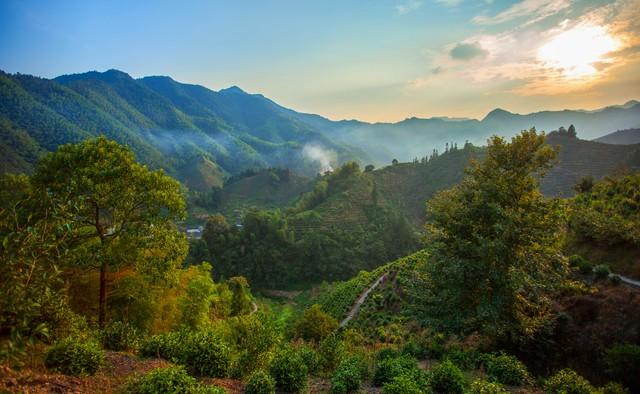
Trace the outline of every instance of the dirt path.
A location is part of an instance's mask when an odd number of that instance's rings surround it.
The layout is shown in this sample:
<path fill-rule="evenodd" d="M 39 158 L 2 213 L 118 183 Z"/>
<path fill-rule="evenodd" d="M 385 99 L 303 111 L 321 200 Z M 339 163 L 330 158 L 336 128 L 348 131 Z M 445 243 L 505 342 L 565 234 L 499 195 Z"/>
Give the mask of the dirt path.
<path fill-rule="evenodd" d="M 622 276 L 623 275 L 617 275 L 621 278 L 622 282 L 628 285 L 638 288 L 640 288 L 640 281 L 634 280 L 630 278 Z"/>
<path fill-rule="evenodd" d="M 350 310 L 345 318 L 341 321 L 339 326 L 342 327 L 346 326 L 357 314 L 361 306 L 366 300 L 371 291 L 373 291 L 388 275 L 388 273 L 385 273 L 379 277 L 369 288 L 362 293 L 354 305 Z"/>

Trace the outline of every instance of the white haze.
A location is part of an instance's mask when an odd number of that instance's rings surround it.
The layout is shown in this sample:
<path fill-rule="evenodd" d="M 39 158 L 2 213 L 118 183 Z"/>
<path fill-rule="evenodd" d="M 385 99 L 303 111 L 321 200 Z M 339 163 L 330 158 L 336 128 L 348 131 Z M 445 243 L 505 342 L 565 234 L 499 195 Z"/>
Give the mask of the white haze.
<path fill-rule="evenodd" d="M 319 165 L 318 173 L 323 173 L 327 171 L 333 171 L 333 167 L 337 162 L 337 154 L 334 150 L 326 149 L 318 145 L 314 144 L 307 144 L 303 147 L 302 152 L 303 156 L 308 159 L 315 162 Z"/>

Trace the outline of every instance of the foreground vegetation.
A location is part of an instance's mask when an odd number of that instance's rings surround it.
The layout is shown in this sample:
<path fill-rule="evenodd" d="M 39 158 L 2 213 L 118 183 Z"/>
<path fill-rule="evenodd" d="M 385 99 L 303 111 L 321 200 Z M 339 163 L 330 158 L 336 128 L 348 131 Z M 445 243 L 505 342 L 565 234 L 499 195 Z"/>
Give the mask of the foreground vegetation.
<path fill-rule="evenodd" d="M 187 242 L 174 223 L 185 213 L 182 193 L 173 179 L 138 164 L 129 150 L 103 138 L 66 146 L 42 159 L 32 176 L 4 176 L 0 196 L 0 234 L 2 241 L 0 275 L 0 356 L 4 366 L 38 368 L 85 379 L 114 369 L 113 355 L 126 353 L 138 363 L 157 360 L 163 364 L 120 381 L 115 389 L 129 393 L 222 393 L 226 378 L 242 383 L 236 390 L 248 393 L 303 392 L 461 393 L 502 393 L 514 390 L 556 393 L 621 393 L 640 390 L 640 345 L 632 335 L 637 326 L 632 319 L 619 329 L 583 338 L 574 330 L 585 317 L 580 305 L 596 296 L 616 298 L 620 310 L 640 312 L 637 292 L 621 288 L 607 266 L 594 267 L 582 256 L 563 257 L 567 238 L 636 246 L 639 173 L 590 185 L 586 180 L 573 200 L 546 199 L 538 190 L 539 177 L 551 166 L 556 152 L 545 144 L 544 135 L 531 130 L 508 141 L 497 137 L 490 140 L 485 159 L 468 168 L 463 182 L 429 200 L 425 250 L 401 258 L 412 249 L 401 242 L 411 234 L 374 205 L 371 212 L 377 227 L 356 230 L 352 238 L 337 230 L 326 234 L 290 232 L 288 224 L 347 183 L 357 181 L 363 174 L 354 163 L 325 178 L 326 185 L 304 196 L 290 212 L 250 212 L 239 229 L 228 224 L 222 215 L 209 218 L 200 251 L 192 251 L 185 264 Z M 316 281 L 328 272 L 350 275 L 367 268 L 348 281 L 321 285 L 287 315 L 278 315 L 278 309 L 257 303 L 250 290 L 251 279 L 261 287 L 295 281 Z M 344 328 L 339 325 L 358 298 L 381 278 L 380 285 L 367 294 L 358 313 Z M 377 241 L 382 249 L 398 248 L 385 266 L 374 257 Z M 590 340 L 599 353 L 592 357 L 580 340 Z M 356 260 L 370 265 L 344 264 Z M 583 354 L 592 358 L 582 364 Z"/>

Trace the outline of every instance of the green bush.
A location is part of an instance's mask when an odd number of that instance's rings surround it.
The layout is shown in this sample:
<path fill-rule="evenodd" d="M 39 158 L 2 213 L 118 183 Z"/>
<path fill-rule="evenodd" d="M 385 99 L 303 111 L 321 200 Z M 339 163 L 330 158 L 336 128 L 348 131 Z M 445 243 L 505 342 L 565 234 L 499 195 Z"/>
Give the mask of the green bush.
<path fill-rule="evenodd" d="M 632 344 L 617 344 L 607 351 L 605 357 L 605 362 L 607 366 L 607 374 L 617 381 L 622 383 L 634 392 L 640 391 L 640 346 Z"/>
<path fill-rule="evenodd" d="M 575 254 L 568 258 L 568 262 L 571 267 L 579 267 L 586 261 L 582 256 Z"/>
<path fill-rule="evenodd" d="M 477 379 L 472 382 L 469 392 L 469 394 L 506 394 L 510 393 L 502 385 L 496 382 L 491 382 L 481 379 Z"/>
<path fill-rule="evenodd" d="M 385 383 L 383 387 L 382 394 L 423 394 L 426 392 L 412 377 L 404 375 L 395 377 L 391 382 Z"/>
<path fill-rule="evenodd" d="M 399 357 L 382 359 L 381 361 L 377 362 L 374 374 L 374 384 L 379 387 L 392 381 L 396 377 L 403 375 L 410 376 L 417 378 L 421 373 L 417 366 L 415 359 L 407 356 L 401 356 Z"/>
<path fill-rule="evenodd" d="M 343 343 L 339 336 L 332 334 L 320 342 L 318 350 L 320 365 L 320 369 L 326 372 L 333 372 L 345 356 L 345 348 Z"/>
<path fill-rule="evenodd" d="M 174 366 L 172 367 L 156 369 L 140 377 L 135 378 L 129 382 L 123 391 L 127 394 L 224 394 L 225 390 L 219 387 L 213 386 L 206 386 L 198 383 L 195 378 L 189 375 L 182 366 Z"/>
<path fill-rule="evenodd" d="M 298 348 L 298 353 L 303 360 L 310 374 L 317 371 L 320 363 L 320 357 L 316 351 L 311 347 L 306 345 Z"/>
<path fill-rule="evenodd" d="M 496 355 L 489 355 L 486 360 L 486 371 L 491 380 L 508 385 L 523 385 L 528 379 L 528 372 L 525 365 L 515 357 L 504 354 L 500 354 Z"/>
<path fill-rule="evenodd" d="M 465 380 L 461 370 L 449 360 L 445 360 L 437 366 L 432 369 L 430 374 L 429 385 L 434 392 L 444 394 L 461 394 L 464 392 Z"/>
<path fill-rule="evenodd" d="M 255 371 L 249 376 L 244 390 L 245 394 L 275 394 L 275 381 L 267 372 L 263 371 Z"/>
<path fill-rule="evenodd" d="M 608 265 L 604 264 L 601 264 L 596 266 L 593 270 L 597 279 L 606 279 L 611 273 L 611 271 Z"/>
<path fill-rule="evenodd" d="M 400 356 L 400 353 L 395 349 L 390 347 L 386 347 L 381 349 L 376 353 L 376 361 L 379 362 L 386 359 L 392 358 L 396 358 Z"/>
<path fill-rule="evenodd" d="M 45 355 L 45 366 L 51 370 L 68 375 L 93 375 L 103 363 L 104 359 L 104 353 L 97 342 L 89 340 L 73 337 L 69 337 L 55 344 L 48 349 Z"/>
<path fill-rule="evenodd" d="M 354 356 L 342 361 L 337 368 L 331 379 L 331 392 L 334 394 L 344 394 L 353 392 L 359 389 L 366 375 L 367 369 L 367 365 L 361 357 Z"/>
<path fill-rule="evenodd" d="M 617 286 L 621 284 L 622 282 L 622 280 L 620 276 L 616 274 L 611 274 L 613 275 L 609 275 L 609 280 L 612 285 Z"/>
<path fill-rule="evenodd" d="M 182 345 L 184 349 L 180 358 L 182 362 L 188 369 L 202 376 L 215 377 L 221 378 L 227 376 L 231 359 L 230 348 L 216 333 L 210 330 L 196 332 L 188 338 L 188 341 Z"/>
<path fill-rule="evenodd" d="M 288 392 L 300 392 L 305 388 L 307 379 L 308 371 L 303 359 L 295 350 L 287 348 L 279 352 L 275 357 L 272 362 L 269 370 L 276 383 L 276 387 L 280 390 Z"/>
<path fill-rule="evenodd" d="M 116 321 L 108 323 L 100 332 L 100 338 L 102 345 L 105 349 L 116 351 L 133 351 L 137 348 L 138 342 L 138 334 L 136 329 L 128 323 L 120 321 Z"/>
<path fill-rule="evenodd" d="M 595 390 L 593 386 L 584 378 L 571 369 L 563 369 L 548 379 L 545 384 L 545 392 L 552 394 L 593 394 Z"/>
<path fill-rule="evenodd" d="M 621 384 L 612 382 L 609 382 L 598 390 L 598 394 L 629 394 L 629 391 L 622 386 Z"/>
<path fill-rule="evenodd" d="M 189 339 L 189 331 L 176 331 L 174 332 L 154 335 L 145 339 L 139 347 L 139 352 L 142 357 L 157 357 L 166 359 L 173 362 L 180 363 L 182 362 L 181 358 L 183 349 L 183 344 L 187 343 Z"/>
<path fill-rule="evenodd" d="M 586 260 L 583 260 L 578 266 L 578 268 L 581 274 L 585 275 L 589 275 L 594 272 L 593 271 L 594 267 L 592 263 Z"/>
<path fill-rule="evenodd" d="M 315 304 L 305 311 L 295 324 L 294 331 L 296 337 L 309 341 L 319 342 L 333 333 L 338 328 L 338 324 L 337 320 L 327 313 L 323 311 L 322 306 Z"/>

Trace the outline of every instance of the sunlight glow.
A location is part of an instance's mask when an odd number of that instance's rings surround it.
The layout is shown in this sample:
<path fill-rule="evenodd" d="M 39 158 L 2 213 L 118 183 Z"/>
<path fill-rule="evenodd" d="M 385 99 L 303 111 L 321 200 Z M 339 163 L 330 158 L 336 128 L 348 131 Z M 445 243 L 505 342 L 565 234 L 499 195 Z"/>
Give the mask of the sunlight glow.
<path fill-rule="evenodd" d="M 563 76 L 568 79 L 578 79 L 591 77 L 596 75 L 598 71 L 597 67 L 598 63 L 607 61 L 606 55 L 620 47 L 620 42 L 609 34 L 602 26 L 592 25 L 581 25 L 560 33 L 538 49 L 538 59 L 545 63 L 546 67 L 561 69 Z"/>

